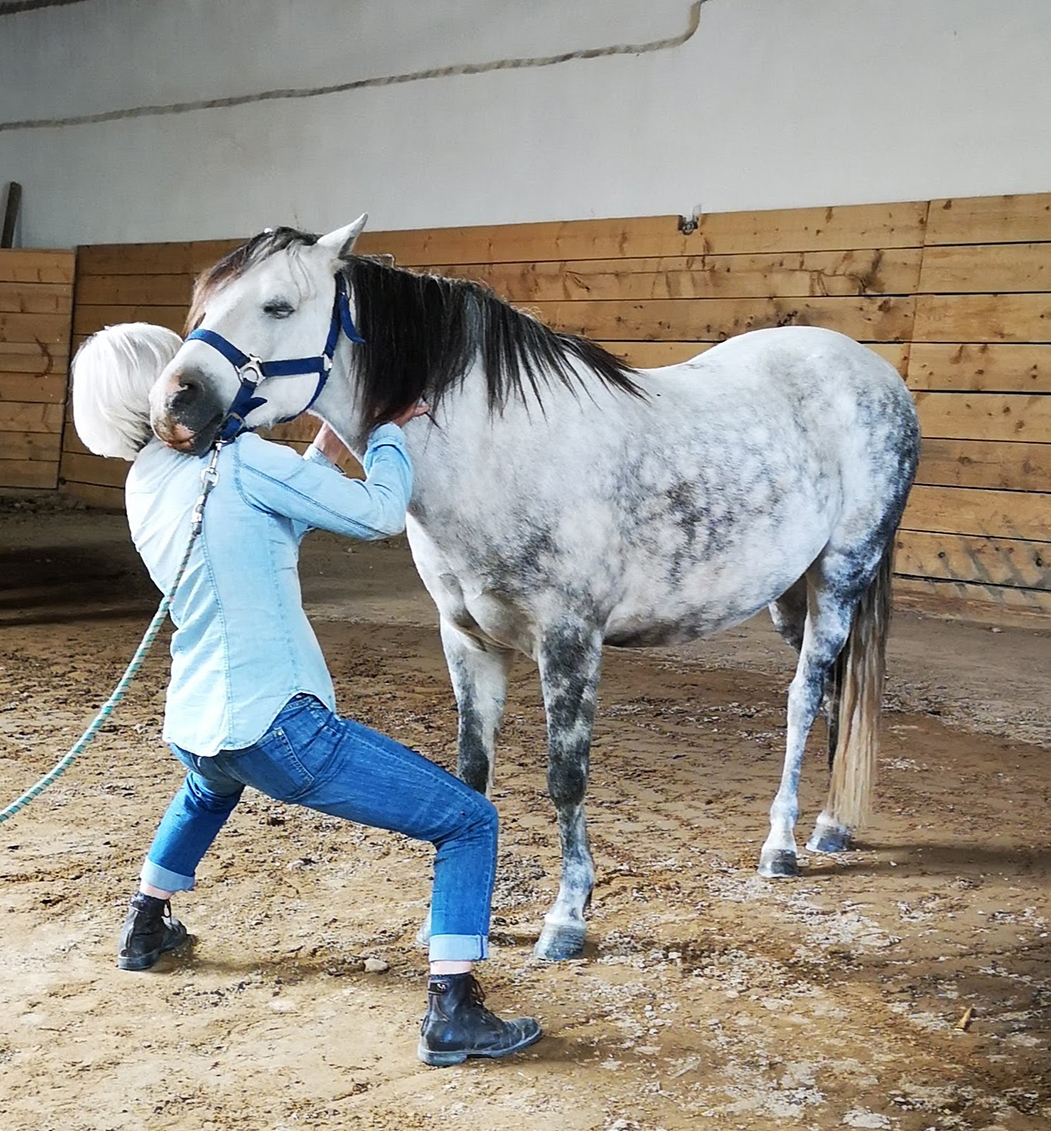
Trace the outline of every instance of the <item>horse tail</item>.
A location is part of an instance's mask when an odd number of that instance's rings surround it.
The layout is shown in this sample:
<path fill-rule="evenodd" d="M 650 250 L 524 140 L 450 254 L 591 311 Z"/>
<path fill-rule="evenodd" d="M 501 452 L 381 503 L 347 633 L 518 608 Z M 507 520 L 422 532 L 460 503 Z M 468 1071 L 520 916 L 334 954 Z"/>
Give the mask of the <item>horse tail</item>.
<path fill-rule="evenodd" d="M 830 750 L 830 786 L 826 813 L 838 824 L 848 829 L 860 828 L 869 814 L 877 767 L 879 722 L 884 688 L 886 646 L 891 610 L 891 585 L 894 543 L 892 538 L 884 551 L 875 575 L 856 606 L 848 638 L 830 674 L 830 704 L 834 720 L 835 744 Z"/>

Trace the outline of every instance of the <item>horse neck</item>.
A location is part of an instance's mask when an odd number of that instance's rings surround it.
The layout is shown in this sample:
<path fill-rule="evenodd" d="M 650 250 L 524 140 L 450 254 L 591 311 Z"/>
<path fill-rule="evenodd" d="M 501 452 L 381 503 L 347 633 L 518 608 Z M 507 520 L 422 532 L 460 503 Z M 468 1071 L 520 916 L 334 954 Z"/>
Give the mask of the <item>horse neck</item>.
<path fill-rule="evenodd" d="M 482 442 L 491 445 L 491 422 L 483 375 L 475 367 L 459 386 L 446 392 L 432 415 L 415 418 L 405 429 L 406 445 L 413 463 L 415 484 L 414 498 L 427 491 L 430 486 L 444 484 L 450 471 L 450 452 L 458 452 L 456 463 L 461 473 L 464 461 Z M 337 355 L 331 378 L 313 408 L 314 413 L 331 426 L 358 460 L 363 460 L 369 432 L 362 424 L 349 373 L 349 355 L 342 349 Z"/>

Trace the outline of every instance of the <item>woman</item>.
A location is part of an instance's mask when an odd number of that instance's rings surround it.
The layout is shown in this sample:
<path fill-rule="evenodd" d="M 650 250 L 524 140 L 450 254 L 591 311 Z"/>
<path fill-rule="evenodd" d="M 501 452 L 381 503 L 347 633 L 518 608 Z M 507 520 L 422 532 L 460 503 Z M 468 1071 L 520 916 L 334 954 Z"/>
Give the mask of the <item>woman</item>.
<path fill-rule="evenodd" d="M 164 737 L 188 772 L 152 840 L 121 936 L 118 966 L 143 971 L 188 939 L 186 928 L 171 915 L 170 897 L 193 887 L 196 867 L 248 784 L 276 799 L 432 842 L 436 846 L 428 1003 L 417 1054 L 428 1065 L 449 1065 L 473 1057 L 503 1057 L 537 1041 L 541 1027 L 530 1017 L 505 1022 L 484 1008 L 471 963 L 485 958 L 497 843 L 497 813 L 488 800 L 420 755 L 369 728 L 336 715 L 332 682 L 316 639 L 302 608 L 297 570 L 298 544 L 309 529 L 320 528 L 364 540 L 388 537 L 402 531 L 413 477 L 400 425 L 426 410 L 416 405 L 395 421 L 373 429 L 364 458 L 366 481 L 345 478 L 332 462 L 345 451 L 336 436 L 324 426 L 303 458 L 288 448 L 245 433 L 218 453 L 218 478 L 205 507 L 203 524 L 172 605 L 172 671 L 165 712 Z M 178 454 L 153 437 L 149 422 L 149 389 L 182 342 L 169 330 L 140 323 L 107 328 L 84 343 L 74 362 L 73 415 L 80 439 L 95 453 L 133 461 L 126 484 L 127 515 L 136 547 L 159 589 L 170 588 L 185 550 L 207 460 Z"/>

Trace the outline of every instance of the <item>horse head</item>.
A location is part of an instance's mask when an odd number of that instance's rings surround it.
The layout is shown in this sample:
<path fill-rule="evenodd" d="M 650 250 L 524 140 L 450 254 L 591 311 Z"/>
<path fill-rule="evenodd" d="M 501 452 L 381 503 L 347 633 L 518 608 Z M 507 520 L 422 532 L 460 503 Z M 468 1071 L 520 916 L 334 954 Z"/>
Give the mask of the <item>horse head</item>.
<path fill-rule="evenodd" d="M 341 273 L 368 216 L 363 215 L 354 222 L 319 238 L 290 228 L 267 229 L 231 253 L 198 279 L 189 318 L 192 332 L 153 386 L 150 398 L 151 423 L 156 434 L 171 447 L 194 454 L 202 454 L 221 436 L 227 438 L 243 428 L 265 428 L 294 418 L 310 407 L 324 416 L 326 382 L 339 339 L 344 333 L 358 342 L 345 290 L 339 293 Z"/>

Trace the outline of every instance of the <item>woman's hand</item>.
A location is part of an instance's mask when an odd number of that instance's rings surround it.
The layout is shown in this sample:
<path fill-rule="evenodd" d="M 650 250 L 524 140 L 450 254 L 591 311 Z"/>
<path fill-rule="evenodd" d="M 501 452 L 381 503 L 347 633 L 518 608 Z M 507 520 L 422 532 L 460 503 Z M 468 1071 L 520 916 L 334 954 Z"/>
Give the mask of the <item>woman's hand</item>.
<path fill-rule="evenodd" d="M 347 454 L 347 449 L 336 434 L 327 423 L 322 422 L 321 427 L 312 442 L 312 446 L 328 459 L 331 463 L 336 463 Z"/>
<path fill-rule="evenodd" d="M 427 414 L 430 410 L 430 406 L 422 401 L 418 401 L 398 415 L 392 418 L 391 422 L 401 427 L 408 423 L 412 418 Z"/>

